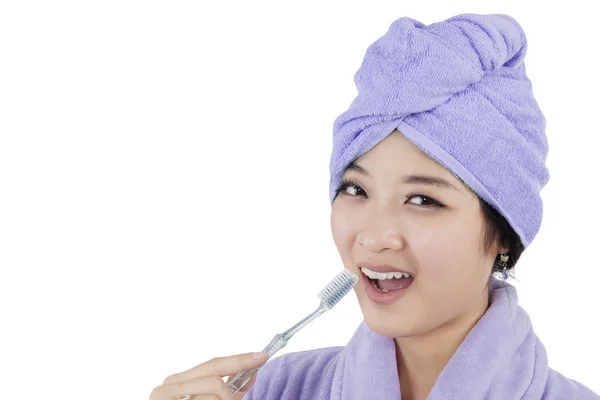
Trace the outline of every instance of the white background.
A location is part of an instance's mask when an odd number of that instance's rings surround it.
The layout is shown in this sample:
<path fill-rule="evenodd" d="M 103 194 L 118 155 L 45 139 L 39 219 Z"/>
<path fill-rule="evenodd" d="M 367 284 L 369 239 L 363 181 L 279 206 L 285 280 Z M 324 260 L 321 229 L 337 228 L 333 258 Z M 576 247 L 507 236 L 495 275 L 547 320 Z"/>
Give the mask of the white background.
<path fill-rule="evenodd" d="M 168 376 L 214 357 L 261 349 L 270 339 L 318 306 L 317 293 L 343 267 L 331 237 L 329 222 L 328 171 L 333 119 L 348 107 L 356 94 L 353 79 L 368 46 L 385 33 L 395 19 L 406 15 L 428 24 L 465 12 L 510 14 L 522 24 L 530 40 L 526 64 L 535 95 L 548 120 L 550 182 L 544 190 L 545 216 L 541 231 L 518 265 L 520 298 L 549 354 L 551 367 L 600 393 L 600 357 L 598 233 L 598 92 L 597 15 L 591 11 L 591 2 L 546 3 L 541 8 L 524 1 L 485 2 L 475 1 L 306 1 L 302 2 L 228 1 L 14 1 L 4 1 L 0 7 L 0 399 L 15 399 L 25 392 L 52 399 L 143 399 Z M 354 294 L 296 336 L 281 353 L 346 344 L 362 318 Z"/>

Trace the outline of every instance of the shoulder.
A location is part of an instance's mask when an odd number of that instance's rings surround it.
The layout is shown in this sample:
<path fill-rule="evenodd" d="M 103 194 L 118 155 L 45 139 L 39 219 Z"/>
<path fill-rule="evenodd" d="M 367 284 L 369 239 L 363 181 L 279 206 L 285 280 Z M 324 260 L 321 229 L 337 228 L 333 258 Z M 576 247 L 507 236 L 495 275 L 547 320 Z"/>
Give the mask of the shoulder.
<path fill-rule="evenodd" d="M 340 352 L 345 347 L 339 346 L 291 353 L 271 359 L 258 371 L 255 383 L 243 400 L 295 399 L 308 399 L 329 398 L 329 394 Z"/>
<path fill-rule="evenodd" d="M 566 377 L 553 369 L 549 369 L 546 385 L 542 399 L 547 400 L 578 399 L 576 400 L 600 400 L 600 396 L 596 394 L 580 383 Z"/>

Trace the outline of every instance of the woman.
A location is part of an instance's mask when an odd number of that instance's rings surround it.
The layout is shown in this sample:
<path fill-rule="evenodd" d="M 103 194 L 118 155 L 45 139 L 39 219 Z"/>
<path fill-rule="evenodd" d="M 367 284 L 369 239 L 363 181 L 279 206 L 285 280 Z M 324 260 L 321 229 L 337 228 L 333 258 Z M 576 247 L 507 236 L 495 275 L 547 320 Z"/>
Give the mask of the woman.
<path fill-rule="evenodd" d="M 332 234 L 346 269 L 361 276 L 355 290 L 365 319 L 347 346 L 293 353 L 270 360 L 247 387 L 246 399 L 358 399 L 462 399 L 600 399 L 588 389 L 549 368 L 545 349 L 535 334 L 526 312 L 519 306 L 515 288 L 505 282 L 524 249 L 532 242 L 540 227 L 543 212 L 540 191 L 550 178 L 545 163 L 548 148 L 544 130 L 546 121 L 535 100 L 523 65 L 527 46 L 523 29 L 509 16 L 465 14 L 428 26 L 407 17 L 396 20 L 385 35 L 370 46 L 354 79 L 359 92 L 349 109 L 335 120 L 330 189 Z M 242 392 L 232 397 L 220 377 L 265 364 L 265 357 L 253 359 L 249 354 L 213 360 L 186 372 L 171 376 L 152 393 L 152 400 L 170 399 L 186 393 L 195 398 L 241 399 Z"/>

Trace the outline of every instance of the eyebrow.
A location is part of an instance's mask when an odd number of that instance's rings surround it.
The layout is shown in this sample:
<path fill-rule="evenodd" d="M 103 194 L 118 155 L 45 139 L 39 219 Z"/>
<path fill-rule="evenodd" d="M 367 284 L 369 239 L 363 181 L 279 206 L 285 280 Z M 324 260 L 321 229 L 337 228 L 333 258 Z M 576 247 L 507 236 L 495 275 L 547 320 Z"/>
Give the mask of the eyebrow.
<path fill-rule="evenodd" d="M 442 188 L 448 188 L 453 189 L 459 191 L 456 187 L 446 180 L 441 178 L 432 176 L 424 175 L 407 175 L 402 178 L 402 182 L 406 184 L 416 184 L 434 186 Z M 363 167 L 353 162 L 347 167 L 347 170 L 353 170 L 361 174 L 366 176 L 370 176 L 370 173 Z"/>
<path fill-rule="evenodd" d="M 366 176 L 370 176 L 369 172 L 366 169 L 359 165 L 354 162 L 351 162 L 347 168 L 347 170 L 354 170 L 361 174 Z"/>

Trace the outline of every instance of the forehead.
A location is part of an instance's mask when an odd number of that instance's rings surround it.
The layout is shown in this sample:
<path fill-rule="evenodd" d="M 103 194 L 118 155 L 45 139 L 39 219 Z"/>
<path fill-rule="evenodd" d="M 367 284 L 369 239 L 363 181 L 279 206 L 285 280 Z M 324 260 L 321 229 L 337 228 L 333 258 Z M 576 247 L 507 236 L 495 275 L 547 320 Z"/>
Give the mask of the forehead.
<path fill-rule="evenodd" d="M 379 171 L 384 171 L 390 173 L 410 174 L 415 173 L 427 173 L 434 174 L 441 177 L 456 179 L 455 175 L 431 158 L 415 145 L 411 142 L 399 131 L 395 130 L 383 140 L 362 156 L 358 158 L 355 162 L 368 170 Z"/>

